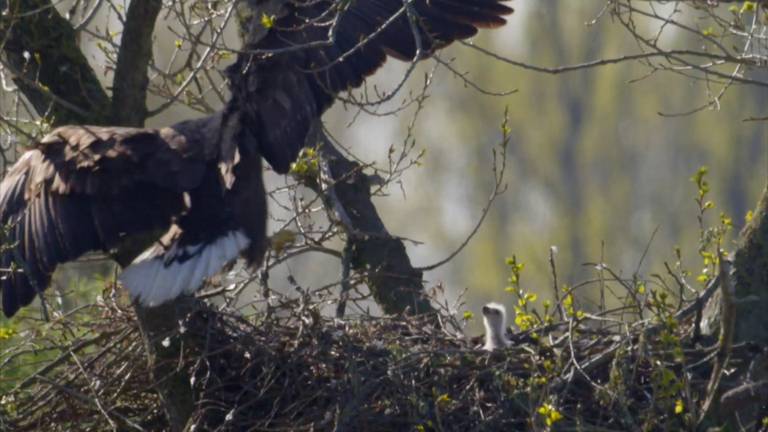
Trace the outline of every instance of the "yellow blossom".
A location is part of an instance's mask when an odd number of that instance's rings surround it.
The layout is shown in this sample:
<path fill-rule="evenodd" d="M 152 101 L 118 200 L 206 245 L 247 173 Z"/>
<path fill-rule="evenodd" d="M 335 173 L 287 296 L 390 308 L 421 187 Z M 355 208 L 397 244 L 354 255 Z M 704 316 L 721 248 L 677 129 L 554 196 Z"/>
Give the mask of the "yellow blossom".
<path fill-rule="evenodd" d="M 740 11 L 741 13 L 748 12 L 754 12 L 757 8 L 757 2 L 749 1 L 745 1 Z"/>
<path fill-rule="evenodd" d="M 544 404 L 538 408 L 537 412 L 543 417 L 545 422 L 547 426 L 550 426 L 558 421 L 562 420 L 563 416 L 553 405 L 549 404 Z"/>
<path fill-rule="evenodd" d="M 0 327 L 0 340 L 6 340 L 12 338 L 15 334 L 16 333 L 14 329 L 10 327 Z"/>
<path fill-rule="evenodd" d="M 273 15 L 267 15 L 266 13 L 262 13 L 262 16 L 260 21 L 263 27 L 269 29 L 273 27 L 275 22 L 275 16 Z"/>
<path fill-rule="evenodd" d="M 678 415 L 682 414 L 684 411 L 684 404 L 682 400 L 681 399 L 677 399 L 675 403 L 674 412 Z"/>

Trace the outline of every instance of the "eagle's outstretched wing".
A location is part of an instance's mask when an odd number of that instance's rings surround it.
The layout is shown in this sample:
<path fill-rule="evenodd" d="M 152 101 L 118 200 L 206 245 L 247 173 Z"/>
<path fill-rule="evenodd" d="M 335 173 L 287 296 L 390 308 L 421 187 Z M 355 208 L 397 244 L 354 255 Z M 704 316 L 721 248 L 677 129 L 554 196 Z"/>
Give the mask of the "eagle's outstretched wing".
<path fill-rule="evenodd" d="M 129 289 L 146 304 L 155 304 L 197 288 L 203 279 L 218 271 L 225 261 L 233 259 L 255 239 L 260 254 L 264 238 L 265 202 L 247 208 L 253 212 L 239 218 L 232 200 L 242 188 L 254 187 L 264 194 L 259 171 L 252 186 L 237 181 L 231 190 L 224 188 L 218 165 L 219 143 L 209 135 L 208 120 L 183 122 L 170 128 L 156 129 L 80 126 L 67 126 L 56 129 L 40 141 L 35 149 L 25 152 L 0 183 L 0 222 L 3 227 L 0 245 L 0 287 L 4 314 L 10 317 L 48 286 L 51 274 L 58 264 L 72 260 L 91 250 L 111 251 L 125 246 L 126 241 L 138 241 L 137 235 L 147 234 L 149 244 L 168 231 L 164 237 L 169 243 L 154 247 L 131 266 Z M 261 166 L 256 157 L 255 169 Z"/>
<path fill-rule="evenodd" d="M 454 41 L 474 36 L 480 28 L 492 28 L 505 24 L 504 16 L 513 11 L 500 0 L 298 0 L 285 3 L 273 23 L 268 16 L 252 18 L 252 27 L 245 46 L 246 54 L 241 54 L 230 71 L 234 100 L 249 116 L 249 123 L 259 140 L 261 153 L 278 173 L 286 173 L 302 148 L 312 122 L 332 104 L 336 93 L 358 86 L 384 63 L 388 55 L 404 60 L 419 60 Z M 261 36 L 265 25 L 269 28 L 265 36 Z"/>

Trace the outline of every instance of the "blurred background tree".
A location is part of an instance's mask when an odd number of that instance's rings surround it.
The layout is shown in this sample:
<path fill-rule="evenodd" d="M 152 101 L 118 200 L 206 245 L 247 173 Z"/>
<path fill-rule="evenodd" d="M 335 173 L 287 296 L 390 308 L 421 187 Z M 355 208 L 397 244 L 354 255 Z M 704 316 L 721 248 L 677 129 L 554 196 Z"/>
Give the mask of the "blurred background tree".
<path fill-rule="evenodd" d="M 556 245 L 559 251 L 556 257 L 562 283 L 570 284 L 595 276 L 595 268 L 581 263 L 605 261 L 631 278 L 649 242 L 651 246 L 639 272 L 663 272 L 663 262 L 676 263 L 675 246 L 682 248 L 683 266 L 698 274 L 701 266 L 695 185 L 688 180 L 703 165 L 710 167 L 711 200 L 732 219 L 737 232 L 743 226 L 747 212 L 753 209 L 768 176 L 768 129 L 764 118 L 768 109 L 768 88 L 764 85 L 729 84 L 720 78 L 685 69 L 664 71 L 663 57 L 579 68 L 567 73 L 551 74 L 503 63 L 469 47 L 459 45 L 442 52 L 441 59 L 489 92 L 518 91 L 506 96 L 483 95 L 445 68 L 437 67 L 430 98 L 418 120 L 414 140 L 425 153 L 422 166 L 404 175 L 405 193 L 392 187 L 379 206 L 394 233 L 426 243 L 408 249 L 417 266 L 432 263 L 459 244 L 478 218 L 491 185 L 489 148 L 498 141 L 498 117 L 508 106 L 512 139 L 509 152 L 508 191 L 495 203 L 475 239 L 454 261 L 425 276 L 432 283 L 444 283 L 454 293 L 468 287 L 469 310 L 491 300 L 514 301 L 504 290 L 508 271 L 503 258 L 514 254 L 526 264 L 522 284 L 546 296 L 550 291 L 549 245 Z M 619 1 L 546 2 L 514 1 L 516 11 L 507 27 L 478 35 L 474 44 L 524 64 L 553 68 L 627 56 L 643 51 L 636 39 L 609 12 Z M 736 51 L 745 47 L 739 37 L 722 29 L 713 14 L 728 23 L 757 21 L 756 29 L 765 28 L 765 14 L 739 3 L 710 9 L 702 2 L 643 4 L 637 8 L 675 19 L 695 30 L 688 33 L 659 19 L 634 15 L 638 32 L 659 38 L 664 48 L 708 52 L 712 43 L 703 39 L 707 33 Z M 327 122 L 355 150 L 381 161 L 390 145 L 398 145 L 407 134 L 407 124 L 397 118 L 365 117 L 346 129 L 353 112 L 338 106 Z M 768 79 L 766 68 L 754 67 L 738 72 L 759 82 Z M 765 39 L 756 39 L 748 49 L 758 59 L 767 55 Z M 395 81 L 402 66 L 390 64 L 389 73 L 376 76 L 383 83 Z M 733 73 L 733 63 L 721 69 Z"/>

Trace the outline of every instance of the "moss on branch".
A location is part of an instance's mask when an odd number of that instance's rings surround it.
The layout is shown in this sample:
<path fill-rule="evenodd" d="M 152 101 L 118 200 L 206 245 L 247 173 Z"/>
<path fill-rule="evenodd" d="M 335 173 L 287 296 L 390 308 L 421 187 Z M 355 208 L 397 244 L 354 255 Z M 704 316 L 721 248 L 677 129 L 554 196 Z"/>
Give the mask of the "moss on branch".
<path fill-rule="evenodd" d="M 4 43 L 1 47 L 5 54 L 7 66 L 14 72 L 14 81 L 41 116 L 47 117 L 52 124 L 102 124 L 108 122 L 110 101 L 97 76 L 78 46 L 77 35 L 71 24 L 58 13 L 49 0 L 11 0 L 4 4 L 8 11 L 0 19 L 0 34 L 4 34 Z"/>

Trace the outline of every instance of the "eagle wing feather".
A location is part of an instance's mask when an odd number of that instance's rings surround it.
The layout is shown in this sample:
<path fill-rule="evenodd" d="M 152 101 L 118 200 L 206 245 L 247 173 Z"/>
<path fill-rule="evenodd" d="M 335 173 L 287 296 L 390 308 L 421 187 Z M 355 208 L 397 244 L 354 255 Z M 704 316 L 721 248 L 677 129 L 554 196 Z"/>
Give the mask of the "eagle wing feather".
<path fill-rule="evenodd" d="M 206 169 L 202 146 L 188 143 L 186 137 L 170 129 L 116 128 L 88 126 L 64 126 L 53 131 L 41 140 L 35 148 L 23 154 L 0 183 L 0 223 L 4 226 L 0 252 L 0 288 L 5 316 L 13 316 L 20 307 L 30 303 L 36 295 L 48 286 L 52 272 L 58 264 L 72 260 L 91 250 L 111 250 L 123 239 L 132 234 L 169 228 L 173 218 L 185 211 L 184 192 L 199 184 Z"/>
<path fill-rule="evenodd" d="M 339 92 L 358 87 L 385 62 L 388 55 L 406 61 L 422 59 L 454 41 L 474 36 L 480 28 L 493 28 L 505 24 L 505 15 L 512 13 L 512 9 L 504 4 L 505 0 L 413 0 L 409 12 L 402 0 L 300 0 L 285 3 L 281 12 L 265 36 L 258 18 L 253 19 L 252 40 L 245 45 L 250 54 L 241 54 L 230 70 L 234 100 L 248 115 L 253 133 L 257 136 L 261 153 L 277 173 L 286 173 L 304 145 L 312 123 L 331 105 Z M 415 18 L 413 27 L 408 20 Z"/>

